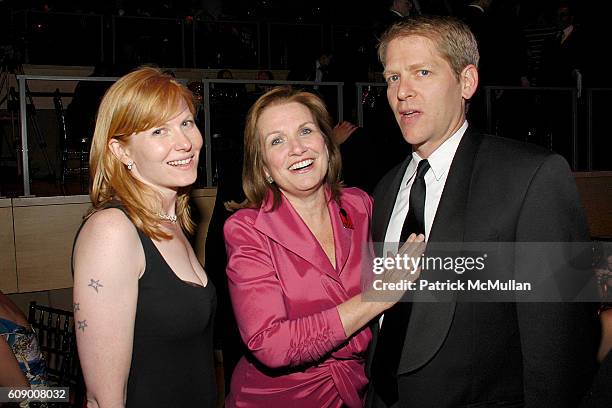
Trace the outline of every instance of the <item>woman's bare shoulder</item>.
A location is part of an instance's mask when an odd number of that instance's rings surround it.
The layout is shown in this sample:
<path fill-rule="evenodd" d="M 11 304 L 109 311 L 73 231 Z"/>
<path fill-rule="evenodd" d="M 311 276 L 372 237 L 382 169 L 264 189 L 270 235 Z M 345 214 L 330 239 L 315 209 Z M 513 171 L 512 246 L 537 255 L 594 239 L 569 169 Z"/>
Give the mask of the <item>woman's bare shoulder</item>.
<path fill-rule="evenodd" d="M 144 263 L 144 254 L 136 228 L 127 216 L 120 209 L 110 208 L 95 212 L 85 222 L 80 232 L 75 245 L 74 257 L 75 275 L 83 265 L 88 265 L 86 269 L 92 268 L 92 262 L 100 266 L 105 265 L 110 266 L 122 261 L 125 268 L 132 264 L 132 268 L 136 272 L 140 272 Z"/>

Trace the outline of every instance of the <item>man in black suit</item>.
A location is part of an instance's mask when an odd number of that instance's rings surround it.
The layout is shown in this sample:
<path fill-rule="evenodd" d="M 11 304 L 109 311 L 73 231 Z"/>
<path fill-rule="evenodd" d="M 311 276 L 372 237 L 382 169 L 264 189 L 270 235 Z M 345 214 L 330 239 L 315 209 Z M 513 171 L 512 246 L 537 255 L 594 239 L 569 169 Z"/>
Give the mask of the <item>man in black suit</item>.
<path fill-rule="evenodd" d="M 378 52 L 384 68 L 388 100 L 406 142 L 412 145 L 412 154 L 383 178 L 375 189 L 372 228 L 374 242 L 401 242 L 407 224 L 411 232 L 424 232 L 429 247 L 435 243 L 580 242 L 588 240 L 588 229 L 572 174 L 564 159 L 548 151 L 507 139 L 481 134 L 470 128 L 465 118 L 465 105 L 477 88 L 479 54 L 474 36 L 465 24 L 449 17 L 417 17 L 392 26 L 383 36 Z M 367 401 L 370 407 L 574 407 L 586 392 L 597 367 L 596 354 L 599 332 L 595 311 L 585 303 L 457 302 L 452 293 L 445 301 L 402 303 L 385 313 L 380 330 L 374 337 L 370 375 L 373 383 Z M 516 256 L 509 268 L 519 275 L 528 265 Z M 420 278 L 428 278 L 426 270 Z"/>
<path fill-rule="evenodd" d="M 538 76 L 538 86 L 576 87 L 579 74 L 583 67 L 582 66 L 587 59 L 586 55 L 588 47 L 584 40 L 581 28 L 574 23 L 574 15 L 570 4 L 561 4 L 557 9 L 556 15 L 558 28 L 559 30 L 556 36 L 551 37 L 544 45 L 542 52 L 540 72 Z"/>

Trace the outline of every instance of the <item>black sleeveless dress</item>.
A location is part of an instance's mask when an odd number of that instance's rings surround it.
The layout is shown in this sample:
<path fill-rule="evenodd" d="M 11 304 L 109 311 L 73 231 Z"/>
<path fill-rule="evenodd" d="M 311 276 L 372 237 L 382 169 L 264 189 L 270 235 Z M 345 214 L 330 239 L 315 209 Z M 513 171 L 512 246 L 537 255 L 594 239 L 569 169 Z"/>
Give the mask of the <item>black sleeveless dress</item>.
<path fill-rule="evenodd" d="M 153 243 L 141 230 L 137 230 L 144 250 L 146 265 L 145 272 L 139 280 L 131 366 L 128 380 L 126 407 L 131 408 L 180 407 L 215 407 L 216 398 L 215 369 L 213 355 L 213 324 L 217 301 L 215 288 L 209 278 L 206 287 L 183 281 L 176 276 Z"/>
<path fill-rule="evenodd" d="M 140 279 L 134 333 L 134 343 L 131 366 L 127 390 L 127 407 L 214 407 L 216 399 L 215 372 L 213 357 L 213 319 L 216 307 L 216 293 L 210 278 L 206 287 L 184 282 L 176 276 L 152 242 L 142 231 L 138 231 L 144 250 L 146 262 L 146 270 Z"/>

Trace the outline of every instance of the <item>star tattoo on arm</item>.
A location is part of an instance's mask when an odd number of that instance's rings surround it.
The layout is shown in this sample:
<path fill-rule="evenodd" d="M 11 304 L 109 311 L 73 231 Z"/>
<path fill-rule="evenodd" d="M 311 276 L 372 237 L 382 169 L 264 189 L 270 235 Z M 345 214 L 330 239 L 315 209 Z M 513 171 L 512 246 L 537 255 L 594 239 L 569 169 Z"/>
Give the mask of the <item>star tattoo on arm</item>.
<path fill-rule="evenodd" d="M 91 287 L 97 292 L 95 293 L 99 293 L 99 288 L 104 287 L 102 284 L 100 284 L 99 280 L 90 279 L 90 283 L 86 286 Z"/>
<path fill-rule="evenodd" d="M 80 303 L 73 303 L 73 308 L 75 314 L 78 311 L 80 311 Z"/>
<path fill-rule="evenodd" d="M 84 332 L 86 327 L 88 326 L 86 320 L 82 320 L 82 321 L 77 320 L 78 327 L 77 330 L 82 330 L 82 332 Z"/>

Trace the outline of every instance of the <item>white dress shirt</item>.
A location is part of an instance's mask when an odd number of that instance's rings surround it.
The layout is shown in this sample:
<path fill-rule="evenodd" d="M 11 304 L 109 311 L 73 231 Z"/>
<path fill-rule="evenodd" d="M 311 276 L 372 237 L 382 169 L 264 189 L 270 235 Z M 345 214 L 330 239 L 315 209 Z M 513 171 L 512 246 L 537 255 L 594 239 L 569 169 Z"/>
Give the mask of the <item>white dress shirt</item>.
<path fill-rule="evenodd" d="M 426 188 L 425 208 L 424 212 L 425 234 L 426 242 L 428 239 L 452 161 L 461 140 L 468 126 L 467 120 L 462 126 L 430 155 L 428 160 L 431 167 L 424 176 Z M 392 243 L 399 242 L 403 224 L 409 209 L 409 196 L 418 164 L 423 159 L 413 151 L 411 160 L 403 177 L 385 237 L 385 242 Z"/>

